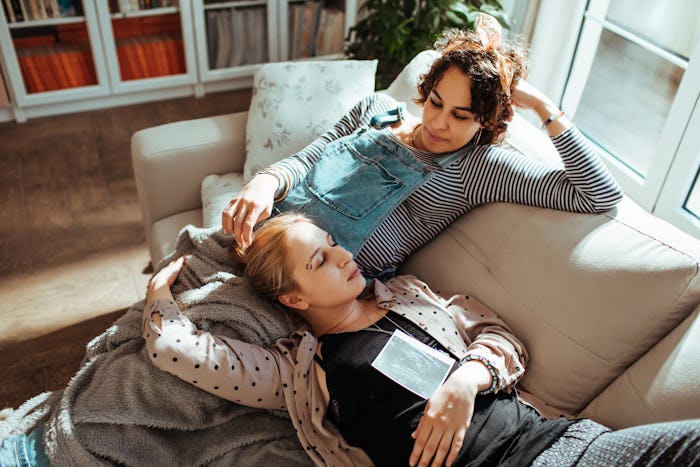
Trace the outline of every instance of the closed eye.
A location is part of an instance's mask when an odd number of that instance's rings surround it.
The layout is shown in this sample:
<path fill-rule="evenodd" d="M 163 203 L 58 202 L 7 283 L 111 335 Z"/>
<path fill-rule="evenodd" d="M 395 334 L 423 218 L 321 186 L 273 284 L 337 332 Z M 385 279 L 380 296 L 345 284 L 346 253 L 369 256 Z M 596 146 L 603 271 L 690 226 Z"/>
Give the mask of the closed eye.
<path fill-rule="evenodd" d="M 338 244 L 333 238 L 329 233 L 327 239 L 330 247 L 334 247 L 338 245 Z M 323 266 L 326 261 L 327 257 L 325 253 L 321 255 L 321 262 L 320 262 L 318 267 L 319 267 Z"/>
<path fill-rule="evenodd" d="M 431 96 L 429 99 L 431 105 L 435 107 L 436 108 L 441 108 L 443 107 L 443 103 L 438 101 L 433 97 Z M 453 112 L 453 116 L 458 120 L 464 121 L 470 119 L 470 116 L 457 113 L 458 112 Z"/>

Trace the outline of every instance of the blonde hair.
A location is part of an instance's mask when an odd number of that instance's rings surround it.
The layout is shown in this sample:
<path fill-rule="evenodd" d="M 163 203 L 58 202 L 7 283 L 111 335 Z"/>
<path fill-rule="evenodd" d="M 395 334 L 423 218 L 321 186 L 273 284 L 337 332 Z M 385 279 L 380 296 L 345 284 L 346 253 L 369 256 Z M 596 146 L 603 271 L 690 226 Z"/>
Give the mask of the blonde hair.
<path fill-rule="evenodd" d="M 253 287 L 271 300 L 276 301 L 280 295 L 299 289 L 292 276 L 291 251 L 288 239 L 289 227 L 302 222 L 313 223 L 302 214 L 292 213 L 287 213 L 269 219 L 262 223 L 254 232 L 251 244 L 246 249 L 234 244 L 232 254 L 238 259 L 245 264 L 243 273 Z"/>

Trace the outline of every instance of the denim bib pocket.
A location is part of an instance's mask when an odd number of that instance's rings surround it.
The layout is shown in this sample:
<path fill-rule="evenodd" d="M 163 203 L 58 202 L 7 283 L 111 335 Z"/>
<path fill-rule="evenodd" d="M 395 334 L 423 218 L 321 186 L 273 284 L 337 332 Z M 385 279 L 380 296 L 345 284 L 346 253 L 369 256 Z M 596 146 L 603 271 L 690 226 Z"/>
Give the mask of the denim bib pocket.
<path fill-rule="evenodd" d="M 393 175 L 378 161 L 362 154 L 350 144 L 343 143 L 340 147 L 336 147 L 317 162 L 310 171 L 306 179 L 306 185 L 309 191 L 320 201 L 340 213 L 353 219 L 361 219 L 382 204 L 404 186 L 404 182 L 399 178 Z"/>

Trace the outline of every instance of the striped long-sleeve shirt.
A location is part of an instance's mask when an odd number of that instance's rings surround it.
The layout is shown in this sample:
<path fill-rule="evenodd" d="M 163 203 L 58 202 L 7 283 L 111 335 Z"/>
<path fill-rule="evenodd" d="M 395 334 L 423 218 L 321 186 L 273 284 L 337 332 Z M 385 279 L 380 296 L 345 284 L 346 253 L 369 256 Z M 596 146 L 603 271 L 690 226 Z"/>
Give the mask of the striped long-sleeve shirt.
<path fill-rule="evenodd" d="M 411 253 L 435 237 L 461 215 L 482 204 L 493 202 L 508 202 L 582 213 L 594 213 L 609 210 L 622 198 L 622 191 L 589 142 L 576 128 L 572 127 L 551 139 L 562 160 L 565 168 L 555 168 L 511 150 L 493 145 L 482 145 L 463 150 L 465 154 L 448 167 L 441 170 L 400 204 L 371 235 L 355 259 L 365 276 L 373 276 L 389 268 L 395 268 Z M 304 179 L 315 162 L 321 158 L 325 147 L 331 141 L 351 134 L 360 127 L 368 126 L 373 115 L 395 108 L 398 103 L 390 96 L 380 93 L 375 93 L 360 101 L 333 127 L 301 151 L 273 165 L 275 169 L 284 171 L 289 177 L 291 189 Z M 407 146 L 423 162 L 429 164 L 433 154 Z M 398 140 L 389 127 L 383 130 Z"/>

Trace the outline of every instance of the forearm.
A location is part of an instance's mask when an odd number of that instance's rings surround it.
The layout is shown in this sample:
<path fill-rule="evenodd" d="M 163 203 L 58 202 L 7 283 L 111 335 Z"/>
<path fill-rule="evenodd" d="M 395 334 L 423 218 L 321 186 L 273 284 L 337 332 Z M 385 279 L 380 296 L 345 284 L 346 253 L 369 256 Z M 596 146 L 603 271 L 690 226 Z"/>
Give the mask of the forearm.
<path fill-rule="evenodd" d="M 151 318 L 157 327 L 160 329 L 161 325 L 161 320 L 160 313 L 152 312 L 151 311 L 156 303 L 161 300 L 174 303 L 174 297 L 167 281 L 156 276 L 149 283 L 147 291 L 147 298 L 146 305 L 144 309 L 144 320 Z"/>
<path fill-rule="evenodd" d="M 548 99 L 540 99 L 531 110 L 536 113 L 544 128 L 550 137 L 556 137 L 573 126 L 571 122 L 558 106 Z"/>
<path fill-rule="evenodd" d="M 285 407 L 278 364 L 271 350 L 222 336 L 217 336 L 199 329 L 182 313 L 174 303 L 158 300 L 149 308 L 144 320 L 143 335 L 151 362 L 158 368 L 219 397 L 250 406 L 272 409 L 280 409 Z M 156 316 L 161 323 L 156 325 Z"/>
<path fill-rule="evenodd" d="M 455 295 L 448 302 L 449 308 L 454 314 L 455 322 L 462 330 L 464 338 L 468 345 L 466 355 L 471 361 L 467 362 L 472 365 L 480 365 L 496 378 L 494 390 L 498 391 L 503 390 L 508 391 L 521 379 L 524 374 L 528 356 L 526 348 L 505 323 L 491 309 L 474 298 L 463 295 Z M 489 364 L 493 372 L 489 370 Z"/>
<path fill-rule="evenodd" d="M 460 364 L 458 368 L 450 375 L 449 379 L 453 379 L 459 384 L 463 386 L 470 385 L 474 386 L 476 392 L 483 392 L 489 390 L 493 384 L 493 376 L 491 372 L 485 364 L 478 360 L 472 360 Z"/>
<path fill-rule="evenodd" d="M 552 142 L 562 158 L 566 173 L 566 180 L 574 191 L 572 195 L 574 204 L 571 210 L 579 212 L 602 212 L 610 209 L 622 199 L 623 194 L 622 190 L 612 175 L 598 155 L 596 150 L 587 138 L 573 126 L 563 133 L 553 138 Z"/>

